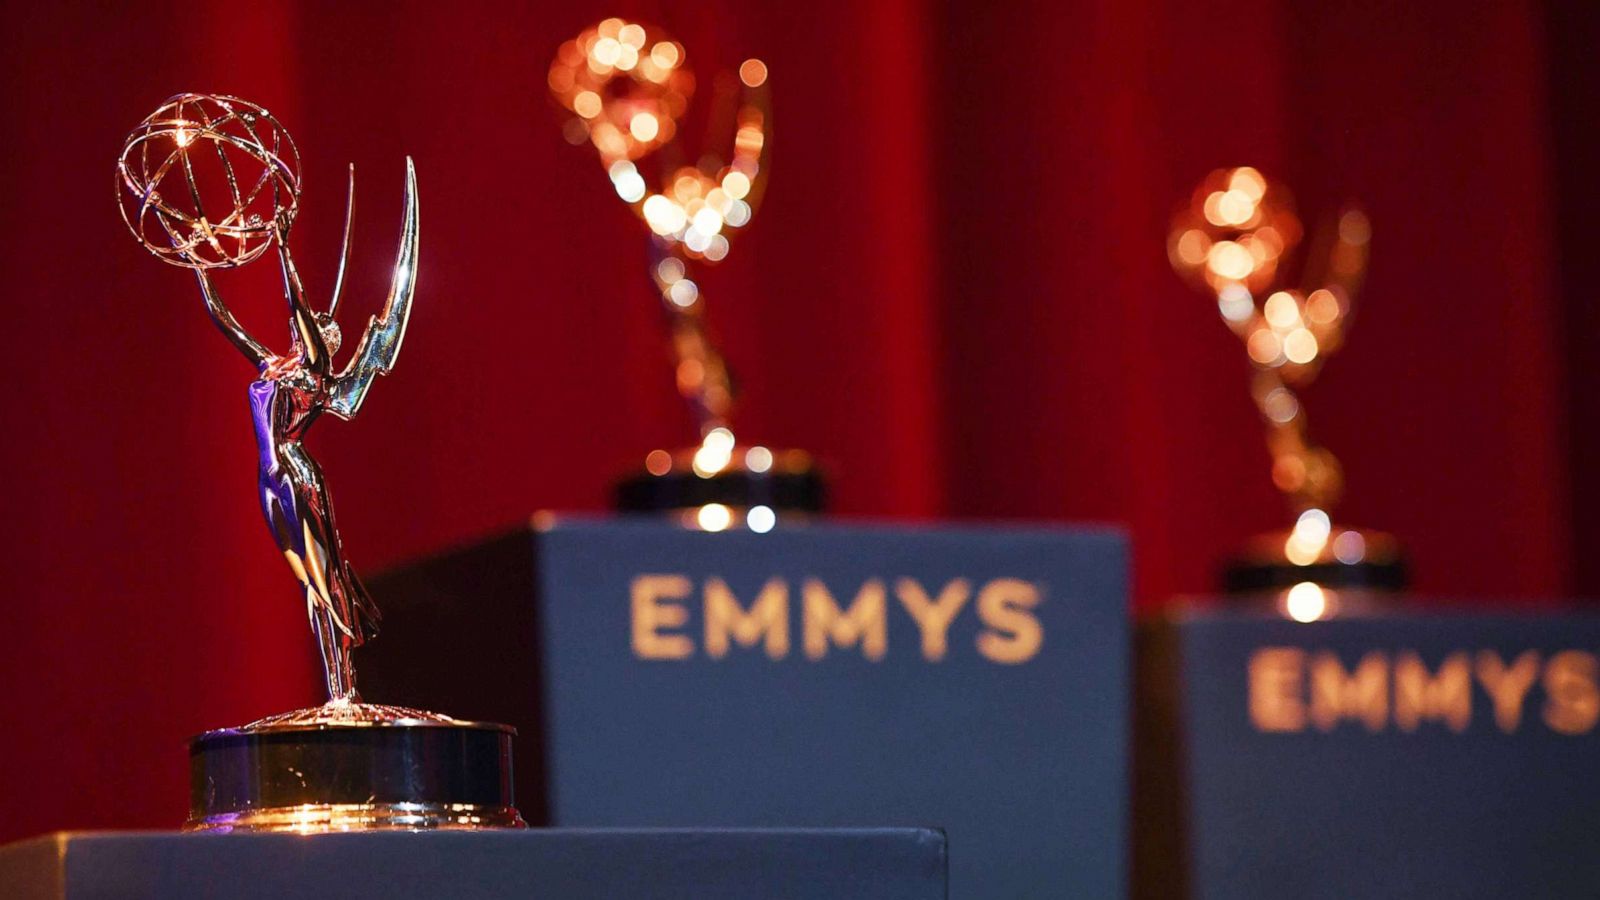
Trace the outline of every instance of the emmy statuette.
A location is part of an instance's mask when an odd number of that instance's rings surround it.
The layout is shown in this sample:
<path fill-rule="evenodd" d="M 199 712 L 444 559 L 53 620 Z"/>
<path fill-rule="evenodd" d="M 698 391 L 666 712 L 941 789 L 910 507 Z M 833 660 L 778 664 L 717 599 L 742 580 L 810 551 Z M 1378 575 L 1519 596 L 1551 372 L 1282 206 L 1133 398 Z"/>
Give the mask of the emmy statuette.
<path fill-rule="evenodd" d="M 407 159 L 402 232 L 389 295 L 341 369 L 331 363 L 342 341 L 335 319 L 349 247 L 349 203 L 339 273 L 325 310 L 308 301 L 288 244 L 300 193 L 299 155 L 287 131 L 263 108 L 235 97 L 186 93 L 171 97 L 129 134 L 117 166 L 117 191 L 124 220 L 146 249 L 165 262 L 193 270 L 209 317 L 258 372 L 246 391 L 258 448 L 259 499 L 269 530 L 288 561 L 320 651 L 329 698 L 326 704 L 199 735 L 191 740 L 191 805 L 186 830 L 323 832 L 380 829 L 465 829 L 524 826 L 513 802 L 510 768 L 512 729 L 498 724 L 466 722 L 426 711 L 364 703 L 358 695 L 351 651 L 377 634 L 380 612 L 344 555 L 321 467 L 303 444 L 305 433 L 325 412 L 346 420 L 355 418 L 377 376 L 391 371 L 401 347 L 418 276 L 418 205 L 415 169 Z M 277 353 L 245 330 L 225 302 L 211 271 L 242 266 L 271 250 L 277 251 L 289 320 L 288 352 Z"/>
<path fill-rule="evenodd" d="M 1314 380 L 1327 357 L 1341 346 L 1366 269 L 1371 228 L 1364 212 L 1347 206 L 1312 246 L 1301 275 L 1302 288 L 1289 287 L 1280 269 L 1302 238 L 1302 229 L 1287 189 L 1250 167 L 1240 167 L 1212 172 L 1195 191 L 1191 204 L 1176 215 L 1167 243 L 1171 261 L 1178 274 L 1213 298 L 1225 323 L 1242 341 L 1253 367 L 1251 393 L 1266 427 L 1272 477 L 1296 518 L 1289 529 L 1258 536 L 1224 570 L 1224 588 L 1233 595 L 1275 592 L 1286 616 L 1307 622 L 1352 610 L 1377 592 L 1398 591 L 1406 585 L 1406 566 L 1396 539 L 1382 532 L 1338 526 L 1329 516 L 1343 492 L 1343 474 L 1335 455 L 1311 439 L 1299 391 Z"/>
<path fill-rule="evenodd" d="M 676 512 L 688 526 L 716 531 L 742 523 L 757 531 L 771 530 L 779 515 L 821 511 L 824 485 L 808 454 L 739 443 L 733 431 L 734 380 L 708 329 L 705 297 L 694 277 L 694 266 L 719 262 L 729 253 L 731 237 L 749 224 L 765 186 L 770 135 L 766 65 L 755 58 L 741 64 L 731 155 L 707 149 L 686 165 L 679 127 L 695 88 L 683 46 L 655 27 L 612 18 L 586 30 L 561 46 L 547 76 L 553 98 L 570 114 L 563 131 L 571 143 L 592 143 L 617 195 L 637 214 L 649 234 L 649 275 L 667 317 L 678 390 L 696 418 L 701 444 L 675 453 L 657 449 L 647 456 L 643 471 L 624 480 L 617 488 L 617 507 L 626 512 Z M 714 103 L 713 124 L 734 101 L 731 78 Z M 646 173 L 643 163 L 652 156 L 655 174 Z"/>

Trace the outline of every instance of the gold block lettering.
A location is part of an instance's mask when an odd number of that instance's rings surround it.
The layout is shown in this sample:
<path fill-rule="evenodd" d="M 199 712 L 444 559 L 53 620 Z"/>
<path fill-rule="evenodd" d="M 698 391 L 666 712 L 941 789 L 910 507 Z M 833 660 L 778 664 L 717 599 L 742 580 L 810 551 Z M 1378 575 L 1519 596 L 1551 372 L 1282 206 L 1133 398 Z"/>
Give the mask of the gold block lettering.
<path fill-rule="evenodd" d="M 1260 732 L 1300 732 L 1306 727 L 1307 714 L 1303 696 L 1305 653 L 1296 647 L 1266 647 L 1253 652 L 1248 665 L 1248 707 L 1251 721 Z"/>
<path fill-rule="evenodd" d="M 724 580 L 714 577 L 707 580 L 704 591 L 704 645 L 707 655 L 716 660 L 726 656 L 730 648 L 730 640 L 742 647 L 753 647 L 765 637 L 765 653 L 773 660 L 785 658 L 789 650 L 788 588 L 782 578 L 772 578 L 763 586 L 747 613 Z"/>
<path fill-rule="evenodd" d="M 880 579 L 870 579 L 862 585 L 848 611 L 841 610 L 825 585 L 819 579 L 805 579 L 802 588 L 803 616 L 803 644 L 808 659 L 817 660 L 826 656 L 830 642 L 843 648 L 860 643 L 863 656 L 872 661 L 882 660 L 887 649 L 886 587 Z"/>
<path fill-rule="evenodd" d="M 1600 688 L 1597 684 L 1597 670 L 1600 666 L 1593 654 L 1574 649 L 1553 654 L 1547 663 L 1543 684 L 1547 697 L 1543 712 L 1544 721 L 1552 730 L 1569 735 L 1583 734 L 1593 729 L 1600 716 Z"/>
<path fill-rule="evenodd" d="M 1519 727 L 1524 699 L 1539 673 L 1539 653 L 1530 649 L 1520 655 L 1509 669 L 1496 652 L 1488 650 L 1478 652 L 1476 670 L 1479 681 L 1491 698 L 1498 727 L 1505 733 L 1512 733 Z"/>
<path fill-rule="evenodd" d="M 976 638 L 977 650 L 992 662 L 1012 665 L 1025 663 L 1037 654 L 1043 642 L 1043 628 L 1031 610 L 1041 602 L 1040 592 L 1035 585 L 1027 581 L 1011 578 L 997 578 L 985 584 L 978 594 L 977 604 L 979 617 L 989 629 Z"/>
<path fill-rule="evenodd" d="M 636 575 L 630 586 L 632 621 L 632 649 L 637 657 L 643 659 L 686 659 L 694 653 L 694 646 L 691 638 L 682 634 L 664 634 L 662 630 L 682 627 L 688 621 L 688 609 L 678 602 L 688 597 L 692 588 L 691 580 L 684 575 L 668 574 Z"/>
<path fill-rule="evenodd" d="M 1470 725 L 1472 696 L 1471 664 L 1467 652 L 1453 653 L 1443 660 L 1436 674 L 1431 673 L 1426 665 L 1415 652 L 1403 652 L 1397 656 L 1394 665 L 1394 717 L 1399 729 L 1413 733 L 1426 719 L 1442 719 L 1453 732 L 1462 733 Z"/>
<path fill-rule="evenodd" d="M 1359 719 L 1369 731 L 1381 731 L 1388 717 L 1388 660 L 1382 652 L 1374 651 L 1364 656 L 1353 673 L 1347 672 L 1336 655 L 1330 652 L 1316 653 L 1311 664 L 1311 720 L 1322 731 L 1331 731 L 1344 719 Z"/>
<path fill-rule="evenodd" d="M 952 621 L 970 598 L 972 584 L 966 579 L 955 579 L 946 584 L 936 599 L 930 599 L 923 587 L 913 578 L 901 578 L 896 581 L 895 592 L 898 599 L 917 624 L 921 633 L 922 654 L 927 661 L 940 661 L 946 656 L 948 645 L 948 630 Z"/>

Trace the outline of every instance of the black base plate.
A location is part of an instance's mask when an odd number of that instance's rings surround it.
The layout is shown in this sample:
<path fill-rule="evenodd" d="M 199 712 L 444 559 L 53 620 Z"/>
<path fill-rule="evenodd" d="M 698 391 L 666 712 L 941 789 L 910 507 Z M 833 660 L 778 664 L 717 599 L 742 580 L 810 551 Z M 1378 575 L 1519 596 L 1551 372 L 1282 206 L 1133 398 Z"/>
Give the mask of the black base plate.
<path fill-rule="evenodd" d="M 617 511 L 634 513 L 663 512 L 696 508 L 708 504 L 718 504 L 745 509 L 764 505 L 778 512 L 821 513 L 825 498 L 825 487 L 820 473 L 814 468 L 775 470 L 763 474 L 741 469 L 733 469 L 708 477 L 702 477 L 691 471 L 676 469 L 660 475 L 644 472 L 625 478 L 615 488 L 615 503 Z"/>
<path fill-rule="evenodd" d="M 1301 582 L 1312 582 L 1327 589 L 1342 590 L 1403 591 L 1409 584 L 1408 567 L 1403 557 L 1391 559 L 1359 562 L 1351 564 L 1334 561 L 1319 562 L 1304 566 L 1294 565 L 1286 561 L 1234 560 L 1225 565 L 1222 575 L 1224 591 L 1229 594 L 1248 594 L 1286 590 Z"/>

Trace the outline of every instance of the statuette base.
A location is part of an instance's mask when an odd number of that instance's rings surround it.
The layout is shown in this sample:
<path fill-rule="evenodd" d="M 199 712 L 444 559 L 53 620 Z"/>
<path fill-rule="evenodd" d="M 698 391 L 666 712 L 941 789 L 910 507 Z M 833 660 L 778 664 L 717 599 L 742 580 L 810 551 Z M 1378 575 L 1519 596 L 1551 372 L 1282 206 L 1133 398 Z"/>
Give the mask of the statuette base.
<path fill-rule="evenodd" d="M 185 830 L 318 833 L 386 829 L 451 829 L 526 828 L 513 802 L 511 759 L 512 728 L 492 723 L 467 722 L 417 710 L 355 703 L 331 704 L 270 717 L 240 728 L 211 731 L 191 739 L 191 804 Z"/>
<path fill-rule="evenodd" d="M 824 505 L 826 484 L 808 453 L 793 450 L 772 452 L 769 466 L 760 471 L 751 470 L 740 458 L 715 472 L 703 473 L 694 468 L 694 451 L 685 451 L 673 455 L 669 466 L 644 470 L 623 479 L 615 488 L 615 505 L 619 512 L 636 513 L 691 512 L 709 504 L 719 504 L 743 512 L 763 505 L 777 513 L 820 514 Z"/>
<path fill-rule="evenodd" d="M 1325 589 L 1376 592 L 1401 592 L 1409 585 L 1408 566 L 1398 542 L 1389 534 L 1371 530 L 1334 527 L 1320 552 L 1308 560 L 1291 560 L 1286 552 L 1291 531 L 1276 532 L 1260 535 L 1250 540 L 1242 553 L 1225 564 L 1222 577 L 1224 591 L 1230 595 L 1248 595 L 1284 591 L 1304 582 L 1311 582 Z"/>

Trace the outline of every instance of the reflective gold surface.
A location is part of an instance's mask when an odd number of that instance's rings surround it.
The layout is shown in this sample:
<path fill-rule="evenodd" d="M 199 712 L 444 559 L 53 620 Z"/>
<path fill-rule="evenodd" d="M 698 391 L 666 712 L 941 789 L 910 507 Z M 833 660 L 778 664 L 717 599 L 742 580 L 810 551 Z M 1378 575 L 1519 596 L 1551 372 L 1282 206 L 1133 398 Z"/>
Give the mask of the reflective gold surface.
<path fill-rule="evenodd" d="M 1169 258 L 1176 272 L 1214 298 L 1223 321 L 1239 337 L 1254 370 L 1250 392 L 1266 426 L 1272 478 L 1297 517 L 1290 530 L 1256 539 L 1249 556 L 1261 561 L 1286 561 L 1295 566 L 1337 563 L 1352 565 L 1379 558 L 1394 560 L 1398 552 L 1391 537 L 1379 533 L 1336 527 L 1329 518 L 1343 491 L 1343 472 L 1333 453 L 1311 439 L 1299 390 L 1314 380 L 1327 357 L 1340 348 L 1367 265 L 1371 229 L 1365 213 L 1352 206 L 1344 208 L 1310 249 L 1302 266 L 1301 287 L 1291 286 L 1283 265 L 1300 246 L 1304 232 L 1288 190 L 1251 167 L 1212 171 L 1195 191 L 1190 204 L 1175 217 L 1168 239 Z M 1326 595 L 1295 585 L 1290 617 L 1320 618 L 1331 608 Z"/>
<path fill-rule="evenodd" d="M 729 253 L 731 236 L 750 223 L 764 187 L 769 115 L 766 64 L 751 58 L 740 66 L 737 79 L 715 79 L 711 132 L 700 147 L 688 148 L 679 128 L 696 89 L 685 48 L 657 27 L 611 17 L 560 46 L 547 78 L 553 98 L 571 113 L 563 132 L 572 143 L 591 143 L 617 195 L 635 212 L 654 239 L 650 275 L 669 318 L 677 388 L 696 415 L 706 457 L 716 456 L 724 435 L 730 437 L 734 393 L 727 365 L 711 339 L 705 315 L 705 297 L 693 277 L 692 264 L 720 262 Z"/>

